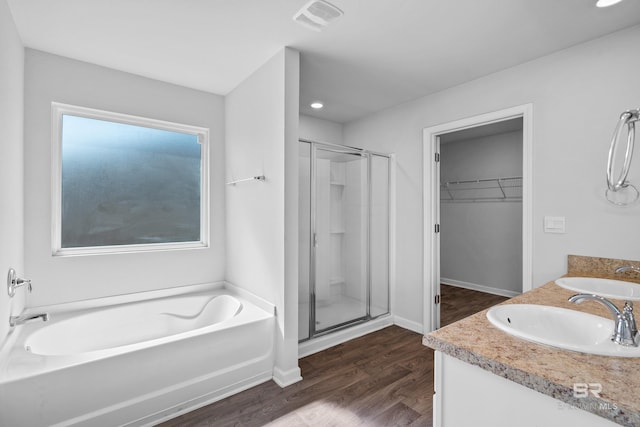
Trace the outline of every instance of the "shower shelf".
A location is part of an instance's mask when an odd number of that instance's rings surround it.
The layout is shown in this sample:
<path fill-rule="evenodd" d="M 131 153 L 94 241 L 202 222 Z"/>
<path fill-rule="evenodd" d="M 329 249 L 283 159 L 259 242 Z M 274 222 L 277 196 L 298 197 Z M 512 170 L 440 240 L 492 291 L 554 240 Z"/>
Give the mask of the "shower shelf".
<path fill-rule="evenodd" d="M 522 177 L 508 177 L 484 179 L 445 182 L 440 184 L 440 198 L 441 202 L 488 202 L 511 201 L 522 201 Z"/>

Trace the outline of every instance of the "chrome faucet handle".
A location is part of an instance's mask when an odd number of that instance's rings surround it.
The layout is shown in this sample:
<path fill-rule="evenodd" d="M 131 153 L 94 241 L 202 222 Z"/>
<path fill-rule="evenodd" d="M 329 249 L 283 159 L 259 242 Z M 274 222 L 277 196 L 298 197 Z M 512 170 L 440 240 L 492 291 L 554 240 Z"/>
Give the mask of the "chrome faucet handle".
<path fill-rule="evenodd" d="M 14 297 L 16 289 L 23 286 L 27 286 L 28 292 L 32 292 L 32 287 L 31 280 L 28 279 L 18 278 L 15 269 L 10 268 L 8 272 L 7 279 L 7 290 L 9 297 Z"/>
<path fill-rule="evenodd" d="M 635 319 L 633 312 L 633 302 L 631 301 L 625 301 L 625 304 L 623 310 L 623 315 L 627 318 L 629 325 L 629 329 L 632 335 L 637 335 L 638 333 L 637 325 Z"/>

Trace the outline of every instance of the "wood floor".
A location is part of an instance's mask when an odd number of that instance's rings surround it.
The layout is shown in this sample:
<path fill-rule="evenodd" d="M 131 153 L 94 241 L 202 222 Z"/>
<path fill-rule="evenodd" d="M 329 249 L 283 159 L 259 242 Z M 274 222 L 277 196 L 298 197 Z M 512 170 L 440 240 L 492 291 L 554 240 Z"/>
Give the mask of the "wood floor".
<path fill-rule="evenodd" d="M 452 286 L 441 284 L 441 327 L 448 325 L 492 306 L 507 300 L 508 298 L 500 296 Z"/>
<path fill-rule="evenodd" d="M 243 426 L 301 427 L 310 426 L 365 426 L 369 427 L 408 426 L 432 427 L 433 366 L 433 351 L 421 344 L 422 335 L 394 326 L 363 336 L 299 360 L 303 380 L 283 389 L 271 381 L 161 424 L 161 427 Z M 442 286 L 442 324 L 450 323 L 506 299 L 472 291 Z"/>

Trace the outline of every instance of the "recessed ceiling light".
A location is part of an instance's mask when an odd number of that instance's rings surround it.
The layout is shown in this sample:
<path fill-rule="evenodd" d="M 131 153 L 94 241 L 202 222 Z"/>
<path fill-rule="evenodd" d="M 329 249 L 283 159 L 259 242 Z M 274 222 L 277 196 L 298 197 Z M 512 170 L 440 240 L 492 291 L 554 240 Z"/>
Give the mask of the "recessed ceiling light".
<path fill-rule="evenodd" d="M 616 4 L 622 1 L 623 0 L 598 0 L 596 4 L 596 6 L 602 8 L 611 6 Z"/>
<path fill-rule="evenodd" d="M 320 102 L 316 102 L 318 101 L 311 103 L 310 106 L 314 109 L 319 109 L 323 108 L 323 104 Z"/>

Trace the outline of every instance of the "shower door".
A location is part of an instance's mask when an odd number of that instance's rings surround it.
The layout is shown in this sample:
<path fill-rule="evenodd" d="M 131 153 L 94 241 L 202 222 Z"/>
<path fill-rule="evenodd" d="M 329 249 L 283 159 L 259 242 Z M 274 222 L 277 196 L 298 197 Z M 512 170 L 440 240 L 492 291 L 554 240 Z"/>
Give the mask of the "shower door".
<path fill-rule="evenodd" d="M 299 208 L 299 340 L 302 341 L 389 313 L 389 157 L 384 155 L 377 155 L 358 149 L 304 141 L 300 141 L 299 173 L 300 183 Z"/>
<path fill-rule="evenodd" d="M 361 153 L 315 145 L 312 152 L 315 183 L 312 192 L 312 248 L 314 263 L 312 274 L 313 283 L 312 296 L 315 321 L 314 330 L 316 334 L 359 320 L 365 320 L 368 314 L 368 181 L 368 155 Z"/>

